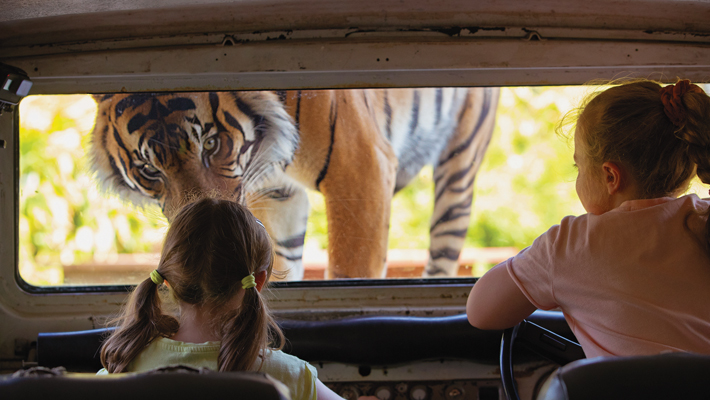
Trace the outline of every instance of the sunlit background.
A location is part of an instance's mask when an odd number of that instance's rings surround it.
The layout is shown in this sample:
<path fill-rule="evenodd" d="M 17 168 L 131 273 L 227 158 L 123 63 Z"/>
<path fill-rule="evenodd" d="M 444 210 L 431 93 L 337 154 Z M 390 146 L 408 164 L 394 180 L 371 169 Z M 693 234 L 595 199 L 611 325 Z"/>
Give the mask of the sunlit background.
<path fill-rule="evenodd" d="M 157 207 L 137 208 L 108 193 L 101 193 L 87 165 L 96 104 L 90 95 L 63 95 L 58 96 L 31 96 L 22 101 L 20 108 L 20 234 L 19 264 L 20 276 L 28 283 L 39 286 L 138 283 L 156 264 L 167 222 Z M 530 244 L 532 240 L 567 215 L 577 215 L 584 212 L 575 194 L 571 143 L 554 132 L 562 116 L 576 106 L 591 89 L 583 87 L 502 88 L 494 135 L 475 184 L 473 213 L 459 272 L 459 276 L 479 276 L 491 267 Z M 428 255 L 429 221 L 433 207 L 432 168 L 426 168 L 410 185 L 394 197 L 392 209 L 388 261 L 394 277 L 419 275 Z M 322 279 L 322 270 L 327 262 L 327 226 L 323 197 L 313 191 L 309 196 L 312 208 L 307 231 L 304 258 L 308 279 Z M 697 182 L 690 191 L 708 193 Z"/>

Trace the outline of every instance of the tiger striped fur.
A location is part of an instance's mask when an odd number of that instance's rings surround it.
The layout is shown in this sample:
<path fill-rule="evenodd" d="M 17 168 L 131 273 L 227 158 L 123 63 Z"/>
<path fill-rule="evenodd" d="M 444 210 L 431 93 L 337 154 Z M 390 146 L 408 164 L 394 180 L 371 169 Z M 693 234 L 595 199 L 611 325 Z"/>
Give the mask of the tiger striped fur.
<path fill-rule="evenodd" d="M 434 165 L 435 205 L 431 223 L 430 259 L 425 271 L 425 276 L 454 276 L 470 218 L 474 179 L 493 131 L 498 90 L 493 88 L 434 88 L 430 89 L 387 89 L 257 92 L 214 92 L 158 94 L 121 94 L 98 96 L 98 112 L 92 140 L 92 163 L 99 181 L 108 189 L 137 204 L 156 201 L 170 220 L 190 193 L 216 190 L 221 195 L 245 203 L 266 227 L 275 244 L 275 270 L 288 271 L 288 279 L 303 278 L 302 256 L 309 206 L 305 188 L 317 190 L 324 195 L 328 220 L 329 256 L 328 278 L 384 277 L 391 198 L 428 164 Z"/>

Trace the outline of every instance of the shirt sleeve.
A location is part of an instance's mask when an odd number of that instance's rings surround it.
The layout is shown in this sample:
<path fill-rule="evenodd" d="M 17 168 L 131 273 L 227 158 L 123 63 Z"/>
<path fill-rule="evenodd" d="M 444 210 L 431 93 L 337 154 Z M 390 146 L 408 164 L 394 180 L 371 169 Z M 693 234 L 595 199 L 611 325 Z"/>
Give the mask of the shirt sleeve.
<path fill-rule="evenodd" d="M 559 252 L 566 247 L 564 243 L 567 235 L 563 234 L 564 226 L 568 226 L 570 217 L 566 217 L 560 225 L 553 226 L 545 233 L 537 238 L 530 247 L 524 249 L 514 257 L 506 261 L 506 269 L 515 283 L 529 301 L 539 309 L 548 310 L 558 307 L 558 303 L 555 298 L 554 287 L 554 276 L 556 263 L 560 261 L 558 257 L 565 256 Z"/>
<path fill-rule="evenodd" d="M 290 355 L 278 350 L 269 350 L 261 371 L 266 373 L 285 384 L 289 389 L 293 400 L 316 400 L 316 387 L 317 371 L 311 364 L 294 356 Z"/>
<path fill-rule="evenodd" d="M 315 400 L 317 399 L 316 382 L 317 376 L 317 372 L 315 368 L 309 363 L 304 361 L 305 366 L 304 370 L 303 377 L 300 381 L 302 385 L 302 399 Z"/>

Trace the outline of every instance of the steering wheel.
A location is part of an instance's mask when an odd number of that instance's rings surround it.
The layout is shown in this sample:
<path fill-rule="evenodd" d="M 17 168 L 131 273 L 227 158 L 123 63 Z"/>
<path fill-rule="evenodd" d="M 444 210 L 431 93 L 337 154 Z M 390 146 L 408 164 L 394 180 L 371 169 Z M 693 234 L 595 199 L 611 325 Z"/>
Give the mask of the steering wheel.
<path fill-rule="evenodd" d="M 514 327 L 505 330 L 502 336 L 499 361 L 502 384 L 507 400 L 520 400 L 513 372 L 513 344 L 518 343 L 547 359 L 558 364 L 563 365 L 579 359 L 585 358 L 585 354 L 579 344 L 527 320 L 523 321 Z"/>

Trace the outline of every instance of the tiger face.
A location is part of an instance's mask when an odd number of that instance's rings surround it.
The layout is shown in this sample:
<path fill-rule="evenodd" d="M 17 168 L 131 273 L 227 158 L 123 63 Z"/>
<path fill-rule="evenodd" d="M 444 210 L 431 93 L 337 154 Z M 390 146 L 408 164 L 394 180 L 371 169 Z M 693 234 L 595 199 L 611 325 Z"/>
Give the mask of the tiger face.
<path fill-rule="evenodd" d="M 247 195 L 262 190 L 261 183 L 269 181 L 269 176 L 281 172 L 292 160 L 298 138 L 294 125 L 277 96 L 269 92 L 204 93 L 150 94 L 121 94 L 100 96 L 92 144 L 93 165 L 99 180 L 108 189 L 137 204 L 145 204 L 146 200 L 156 201 L 170 221 L 191 194 L 208 192 L 212 195 L 245 203 Z"/>

